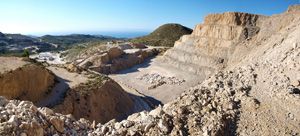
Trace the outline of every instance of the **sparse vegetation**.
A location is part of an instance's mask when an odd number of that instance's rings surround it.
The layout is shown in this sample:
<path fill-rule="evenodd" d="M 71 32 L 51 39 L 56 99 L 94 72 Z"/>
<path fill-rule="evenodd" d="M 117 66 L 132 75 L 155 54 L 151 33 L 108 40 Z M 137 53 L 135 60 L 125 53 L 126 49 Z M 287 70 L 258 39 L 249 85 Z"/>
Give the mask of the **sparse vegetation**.
<path fill-rule="evenodd" d="M 79 92 L 81 96 L 85 96 L 89 94 L 89 91 L 99 89 L 103 84 L 103 82 L 109 79 L 107 76 L 108 75 L 100 74 L 98 75 L 92 72 L 88 72 L 93 75 L 89 76 L 89 77 L 91 80 L 86 81 L 88 82 L 82 83 L 81 84 L 74 88 L 73 89 L 77 92 Z"/>
<path fill-rule="evenodd" d="M 96 36 L 88 35 L 78 34 L 73 34 L 75 35 L 56 36 L 46 35 L 39 38 L 49 43 L 55 44 L 58 45 L 60 50 L 64 50 L 73 48 L 76 44 L 91 42 L 105 42 L 113 40 L 118 40 L 118 39 L 113 37 L 107 36 Z"/>

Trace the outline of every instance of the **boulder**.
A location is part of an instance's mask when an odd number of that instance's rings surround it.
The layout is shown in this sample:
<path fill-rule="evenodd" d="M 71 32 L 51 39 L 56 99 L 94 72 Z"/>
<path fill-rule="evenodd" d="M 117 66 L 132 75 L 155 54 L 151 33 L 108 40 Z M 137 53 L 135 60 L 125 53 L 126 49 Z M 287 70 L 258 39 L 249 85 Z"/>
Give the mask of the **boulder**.
<path fill-rule="evenodd" d="M 15 128 L 16 127 L 18 126 L 20 121 L 19 120 L 17 116 L 16 115 L 12 115 L 10 119 L 9 118 L 8 123 L 12 124 Z"/>
<path fill-rule="evenodd" d="M 48 115 L 53 115 L 54 114 L 53 110 L 46 107 L 41 107 L 43 108 L 39 108 L 39 110 L 42 114 L 46 115 L 50 116 Z"/>
<path fill-rule="evenodd" d="M 113 59 L 118 58 L 124 54 L 124 51 L 117 47 L 113 47 L 108 50 L 108 55 L 110 59 Z"/>
<path fill-rule="evenodd" d="M 51 117 L 50 120 L 51 123 L 55 128 L 58 132 L 63 133 L 65 130 L 64 125 L 64 121 L 62 120 L 58 117 Z"/>

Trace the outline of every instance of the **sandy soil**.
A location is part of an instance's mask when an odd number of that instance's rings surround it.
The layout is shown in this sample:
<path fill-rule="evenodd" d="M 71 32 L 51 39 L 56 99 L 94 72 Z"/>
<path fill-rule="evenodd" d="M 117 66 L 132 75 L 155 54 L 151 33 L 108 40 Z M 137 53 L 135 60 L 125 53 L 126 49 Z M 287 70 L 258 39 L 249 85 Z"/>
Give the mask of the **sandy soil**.
<path fill-rule="evenodd" d="M 2 73 L 6 71 L 13 70 L 26 64 L 28 64 L 28 62 L 24 61 L 22 61 L 22 58 L 14 57 L 0 57 L 0 73 Z"/>
<path fill-rule="evenodd" d="M 48 95 L 46 99 L 35 104 L 38 106 L 46 106 L 54 103 L 61 100 L 61 96 L 64 94 L 67 89 L 75 86 L 81 83 L 88 81 L 88 78 L 84 75 L 81 74 L 68 72 L 66 69 L 55 67 L 48 67 L 48 69 L 52 71 L 58 78 L 60 82 L 53 88 L 52 92 Z"/>
<path fill-rule="evenodd" d="M 150 101 L 154 104 L 164 104 L 172 100 L 176 97 L 178 96 L 187 88 L 194 86 L 205 78 L 198 75 L 188 73 L 185 71 L 179 70 L 175 68 L 168 64 L 162 62 L 160 59 L 161 55 L 157 57 L 147 59 L 145 63 L 141 64 L 129 69 L 121 71 L 115 74 L 108 76 L 115 80 L 119 82 L 121 82 L 127 85 L 132 87 L 141 93 L 147 96 Z M 154 89 L 148 90 L 147 88 L 150 84 L 144 81 L 137 79 L 137 77 L 141 76 L 148 73 L 150 74 L 155 73 L 160 74 L 160 75 L 168 77 L 175 77 L 179 79 L 183 79 L 187 82 L 185 82 L 179 85 L 171 85 L 165 84 Z"/>

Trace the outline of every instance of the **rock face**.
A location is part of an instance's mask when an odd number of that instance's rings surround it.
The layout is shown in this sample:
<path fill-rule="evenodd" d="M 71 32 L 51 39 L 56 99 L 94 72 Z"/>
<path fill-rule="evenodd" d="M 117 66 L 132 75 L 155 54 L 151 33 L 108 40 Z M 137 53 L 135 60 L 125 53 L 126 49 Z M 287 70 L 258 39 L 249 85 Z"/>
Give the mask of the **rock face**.
<path fill-rule="evenodd" d="M 4 96 L 9 99 L 15 99 L 17 98 L 23 100 L 29 100 L 35 102 L 41 99 L 43 99 L 46 94 L 51 88 L 53 86 L 55 77 L 45 69 L 38 66 L 32 64 L 27 66 L 21 67 L 13 71 L 7 73 L 0 76 L 0 95 Z"/>
<path fill-rule="evenodd" d="M 53 111 L 65 114 L 72 114 L 76 119 L 85 118 L 93 121 L 94 119 L 96 123 L 104 123 L 114 118 L 118 120 L 122 119 L 130 113 L 133 107 L 134 102 L 131 98 L 117 83 L 112 80 L 108 80 L 103 83 L 100 88 L 95 89 L 91 89 L 90 91 L 82 93 L 78 91 L 80 87 L 73 89 L 69 90 L 63 104 L 55 106 Z M 81 88 L 84 89 L 86 88 Z"/>

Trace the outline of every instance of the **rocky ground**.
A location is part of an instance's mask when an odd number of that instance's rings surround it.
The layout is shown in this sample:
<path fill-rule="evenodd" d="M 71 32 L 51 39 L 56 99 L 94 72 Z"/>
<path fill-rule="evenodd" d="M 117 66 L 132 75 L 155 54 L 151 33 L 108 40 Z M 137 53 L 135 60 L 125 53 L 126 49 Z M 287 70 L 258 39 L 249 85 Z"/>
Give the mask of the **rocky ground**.
<path fill-rule="evenodd" d="M 186 81 L 179 79 L 178 79 L 175 77 L 168 77 L 162 76 L 156 73 L 152 73 L 154 74 L 145 74 L 139 77 L 136 78 L 139 79 L 148 83 L 151 84 L 158 82 L 166 82 L 166 84 L 170 84 L 172 85 L 176 84 L 180 85 L 182 83 Z"/>
<path fill-rule="evenodd" d="M 262 76 L 259 69 L 267 65 L 248 65 L 243 67 L 239 67 L 231 71 L 218 72 L 202 83 L 188 90 L 174 100 L 149 112 L 145 111 L 131 115 L 127 119 L 120 122 L 111 121 L 105 124 L 95 124 L 83 119 L 76 121 L 69 115 L 62 115 L 57 113 L 53 113 L 52 110 L 45 108 L 36 108 L 31 102 L 12 100 L 9 101 L 2 97 L 0 102 L 2 106 L 1 111 L 1 127 L 0 125 L 1 134 L 17 134 L 27 133 L 28 135 L 43 134 L 87 135 L 88 133 L 96 135 L 160 135 L 254 135 L 299 135 L 299 123 L 300 119 L 298 106 L 299 107 L 299 81 L 295 84 L 289 80 L 282 81 L 278 81 L 278 86 L 288 90 L 273 94 L 271 88 L 278 87 L 272 81 L 261 83 Z M 275 72 L 277 68 L 268 67 Z M 261 84 L 265 84 L 270 87 L 261 86 Z"/>
<path fill-rule="evenodd" d="M 154 73 L 152 74 L 145 74 L 139 77 L 136 78 L 142 81 L 144 81 L 152 85 L 148 86 L 148 90 L 150 89 L 154 89 L 165 84 L 174 85 L 179 85 L 184 82 L 186 81 L 184 80 L 178 79 L 175 77 L 167 77 L 159 75 L 159 74 Z"/>
<path fill-rule="evenodd" d="M 157 108 L 149 112 L 145 111 L 131 115 L 127 119 L 120 122 L 111 121 L 105 124 L 100 124 L 96 125 L 86 120 L 75 121 L 71 116 L 64 116 L 57 113 L 53 114 L 52 110 L 46 108 L 38 109 L 30 102 L 22 102 L 14 100 L 8 101 L 4 98 L 0 99 L 3 107 L 1 110 L 2 116 L 1 120 L 2 122 L 2 134 L 9 134 L 13 129 L 16 134 L 26 133 L 29 134 L 59 134 L 74 135 L 78 134 L 85 135 L 89 133 L 97 135 L 153 135 L 157 134 L 162 135 L 187 135 L 191 134 L 196 135 L 232 135 L 237 133 L 236 129 L 239 124 L 238 120 L 240 113 L 245 107 L 251 110 L 257 110 L 261 108 L 261 102 L 248 94 L 252 91 L 252 86 L 256 85 L 257 79 L 257 75 L 250 67 L 240 68 L 233 71 L 218 72 L 203 83 L 188 90 L 171 102 Z M 297 131 L 297 129 L 292 130 Z"/>

